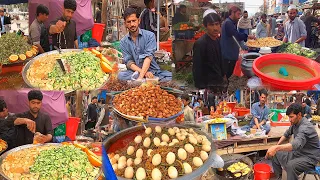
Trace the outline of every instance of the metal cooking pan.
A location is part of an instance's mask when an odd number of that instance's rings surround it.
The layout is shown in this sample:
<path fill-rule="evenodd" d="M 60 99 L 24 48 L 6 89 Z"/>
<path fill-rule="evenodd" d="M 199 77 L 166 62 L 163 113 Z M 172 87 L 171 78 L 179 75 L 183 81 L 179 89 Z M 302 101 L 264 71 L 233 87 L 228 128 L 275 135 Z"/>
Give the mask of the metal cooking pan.
<path fill-rule="evenodd" d="M 48 145 L 52 146 L 56 146 L 58 147 L 63 145 L 59 143 L 47 143 L 45 144 L 30 144 L 17 147 L 6 152 L 0 156 L 0 180 L 4 179 L 7 180 L 12 180 L 7 176 L 5 175 L 2 169 L 2 163 L 5 158 L 11 153 L 16 152 L 21 150 L 30 148 L 34 147 L 43 146 L 48 146 Z M 100 176 L 102 172 L 102 171 L 101 167 L 100 170 L 98 174 L 95 178 L 95 180 L 99 179 Z"/>
<path fill-rule="evenodd" d="M 193 129 L 194 131 L 200 135 L 202 135 L 206 136 L 211 143 L 211 151 L 209 155 L 208 160 L 200 167 L 191 173 L 180 177 L 175 179 L 178 180 L 197 180 L 201 179 L 202 175 L 206 173 L 207 171 L 212 165 L 214 161 L 213 157 L 214 158 L 216 154 L 216 149 L 211 137 L 207 134 L 197 129 Z M 112 144 L 116 143 L 120 139 L 124 136 L 126 136 L 130 134 L 134 134 L 135 132 L 143 130 L 145 128 L 142 126 L 135 126 L 122 131 L 112 136 L 102 143 L 108 154 L 108 150 Z M 151 127 L 159 126 L 168 128 L 171 127 L 185 128 L 187 129 L 191 127 L 189 127 L 184 125 L 176 124 L 166 124 L 152 123 L 148 123 L 150 124 L 146 124 L 146 126 Z M 118 180 L 129 180 L 127 179 L 122 177 L 118 177 L 117 176 Z"/>
<path fill-rule="evenodd" d="M 34 87 L 27 78 L 27 72 L 31 65 L 40 58 L 44 57 L 48 55 L 57 54 L 59 54 L 60 53 L 56 50 L 52 50 L 54 51 L 47 52 L 39 55 L 35 57 L 31 60 L 23 67 L 22 74 L 23 79 L 27 86 L 31 88 L 37 88 L 39 87 Z M 80 49 L 63 49 L 62 48 L 61 53 L 72 52 L 78 52 L 83 51 Z M 106 82 L 101 85 L 101 87 L 95 89 L 99 89 L 105 86 L 105 84 L 109 81 L 107 80 Z M 111 76 L 107 77 L 110 78 L 110 77 Z"/>

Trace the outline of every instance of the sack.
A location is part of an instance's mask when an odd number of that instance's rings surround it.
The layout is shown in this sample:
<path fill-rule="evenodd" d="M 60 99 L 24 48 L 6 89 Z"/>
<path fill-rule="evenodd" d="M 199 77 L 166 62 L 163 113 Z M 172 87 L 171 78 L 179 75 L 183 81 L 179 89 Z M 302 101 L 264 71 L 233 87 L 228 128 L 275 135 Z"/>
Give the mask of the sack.
<path fill-rule="evenodd" d="M 81 42 L 88 42 L 92 37 L 92 31 L 90 30 L 88 31 L 87 31 L 83 34 L 81 36 Z"/>
<path fill-rule="evenodd" d="M 54 136 L 65 136 L 66 134 L 66 124 L 64 123 L 62 124 L 59 125 L 59 126 L 54 129 Z"/>

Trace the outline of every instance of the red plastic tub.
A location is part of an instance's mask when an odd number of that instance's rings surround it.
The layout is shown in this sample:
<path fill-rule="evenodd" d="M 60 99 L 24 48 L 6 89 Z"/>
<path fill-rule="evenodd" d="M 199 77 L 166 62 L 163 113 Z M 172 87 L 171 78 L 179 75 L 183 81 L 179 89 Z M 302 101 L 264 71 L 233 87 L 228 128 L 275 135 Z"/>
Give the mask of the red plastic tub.
<path fill-rule="evenodd" d="M 271 168 L 268 164 L 260 163 L 259 164 L 255 164 L 253 168 L 254 170 L 254 180 L 269 180 L 271 175 L 270 172 L 271 174 Z"/>
<path fill-rule="evenodd" d="M 320 81 L 320 64 L 310 59 L 304 57 L 291 54 L 284 54 L 276 53 L 262 56 L 256 59 L 253 63 L 253 70 L 256 75 L 260 78 L 265 85 L 270 85 L 271 89 L 284 90 L 310 90 L 314 89 L 314 85 L 318 84 Z M 281 64 L 295 66 L 307 71 L 313 75 L 313 78 L 308 79 L 304 80 L 288 80 L 277 78 L 267 75 L 260 71 L 260 69 L 271 64 Z"/>
<path fill-rule="evenodd" d="M 101 43 L 105 27 L 105 24 L 98 23 L 94 23 L 94 25 L 92 29 L 92 38 L 96 39 L 99 43 Z"/>
<path fill-rule="evenodd" d="M 74 141 L 77 133 L 78 127 L 80 122 L 80 118 L 74 117 L 69 117 L 67 122 L 66 123 L 66 136 L 67 136 L 73 141 Z"/>
<path fill-rule="evenodd" d="M 250 113 L 250 109 L 244 108 L 235 108 L 234 111 L 237 112 L 238 116 L 245 116 L 245 115 Z"/>
<path fill-rule="evenodd" d="M 227 106 L 231 109 L 231 112 L 234 112 L 234 109 L 236 105 L 236 102 L 227 102 Z"/>
<path fill-rule="evenodd" d="M 168 52 L 172 53 L 172 41 L 163 41 L 165 42 L 161 42 L 159 43 L 160 49 L 160 50 L 164 50 Z"/>

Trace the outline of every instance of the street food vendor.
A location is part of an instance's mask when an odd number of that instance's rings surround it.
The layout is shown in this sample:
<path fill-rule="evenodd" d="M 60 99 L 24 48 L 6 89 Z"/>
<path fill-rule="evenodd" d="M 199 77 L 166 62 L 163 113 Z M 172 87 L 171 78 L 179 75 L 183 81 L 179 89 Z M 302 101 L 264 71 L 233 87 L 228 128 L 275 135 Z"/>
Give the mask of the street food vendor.
<path fill-rule="evenodd" d="M 266 132 L 266 134 L 268 134 L 270 130 L 270 125 L 267 124 L 269 112 L 270 112 L 269 108 L 266 104 L 267 98 L 267 91 L 263 89 L 264 90 L 260 90 L 259 95 L 260 93 L 260 101 L 253 104 L 252 107 L 252 114 L 253 116 L 250 123 L 250 127 L 254 129 L 265 130 Z"/>
<path fill-rule="evenodd" d="M 45 26 L 44 24 L 45 22 L 48 18 L 49 13 L 49 9 L 45 6 L 41 4 L 37 6 L 36 13 L 37 16 L 30 26 L 29 31 L 29 33 L 31 44 L 37 46 L 39 50 L 39 53 L 42 53 L 50 51 L 50 47 L 48 34 L 48 30 Z"/>
<path fill-rule="evenodd" d="M 32 132 L 35 132 L 35 128 L 36 126 L 35 122 L 29 119 L 25 118 L 17 118 L 14 113 L 9 113 L 6 103 L 4 100 L 0 100 L 0 139 L 2 139 L 7 142 L 8 146 L 7 150 L 9 150 L 15 147 L 16 147 L 16 133 L 15 126 L 22 125 L 28 126 L 27 127 L 27 129 Z"/>
<path fill-rule="evenodd" d="M 23 125 L 16 126 L 17 132 L 17 146 L 19 146 L 27 144 L 32 144 L 33 142 L 34 136 L 36 132 L 41 133 L 37 138 L 37 143 L 42 143 L 51 142 L 53 135 L 52 137 L 53 132 L 52 123 L 50 118 L 47 114 L 40 112 L 40 111 L 42 104 L 43 95 L 41 91 L 37 90 L 31 90 L 28 94 L 29 106 L 29 110 L 23 113 L 15 115 L 18 116 L 16 117 L 30 119 L 35 122 L 36 126 L 34 133 L 30 131 L 27 126 Z"/>
<path fill-rule="evenodd" d="M 204 17 L 203 21 L 203 25 L 205 26 L 207 33 L 195 42 L 193 49 L 194 53 L 193 54 L 193 75 L 196 88 L 202 89 L 210 87 L 222 86 L 224 78 L 222 55 L 221 56 L 220 40 L 219 36 L 221 29 L 221 20 L 219 16 L 215 13 L 211 13 Z"/>
<path fill-rule="evenodd" d="M 304 172 L 313 171 L 320 160 L 320 150 L 318 133 L 312 123 L 311 123 L 303 116 L 302 111 L 302 106 L 298 104 L 294 103 L 289 106 L 286 112 L 286 116 L 288 114 L 291 125 L 289 128 L 280 139 L 276 145 L 269 148 L 266 155 L 266 158 L 272 158 L 272 163 L 274 171 L 278 179 L 282 179 L 282 170 L 284 169 L 287 173 L 287 180 L 298 180 L 298 176 Z M 288 143 L 284 143 L 287 139 L 288 141 L 293 134 L 293 140 Z"/>
<path fill-rule="evenodd" d="M 124 59 L 124 63 L 126 64 L 128 70 L 126 71 L 119 72 L 118 79 L 123 81 L 135 79 L 140 80 L 144 78 L 153 78 L 154 76 L 159 77 L 159 81 L 170 81 L 172 78 L 172 73 L 167 71 L 161 71 L 159 66 L 156 62 L 154 55 L 154 53 L 156 50 L 156 41 L 154 33 L 139 28 L 140 21 L 134 8 L 127 8 L 124 13 L 125 26 L 128 28 L 129 32 L 126 36 L 124 36 L 120 42 L 120 47 L 122 51 Z M 136 77 L 135 73 L 136 71 Z"/>
<path fill-rule="evenodd" d="M 290 5 L 288 9 L 288 13 L 289 19 L 285 24 L 284 32 L 285 36 L 284 37 L 283 42 L 287 43 L 288 42 L 293 43 L 297 43 L 301 45 L 303 47 L 305 47 L 305 41 L 307 37 L 307 34 L 306 27 L 303 21 L 298 17 L 297 16 L 298 11 L 296 6 L 294 5 Z"/>
<path fill-rule="evenodd" d="M 53 47 L 55 46 L 62 49 L 74 49 L 74 48 L 78 49 L 78 43 L 76 29 L 76 22 L 72 20 L 72 17 L 77 8 L 77 4 L 75 0 L 65 0 L 64 3 L 63 13 L 62 17 L 61 17 L 56 20 L 51 22 L 49 28 L 49 32 L 52 36 L 52 41 Z"/>

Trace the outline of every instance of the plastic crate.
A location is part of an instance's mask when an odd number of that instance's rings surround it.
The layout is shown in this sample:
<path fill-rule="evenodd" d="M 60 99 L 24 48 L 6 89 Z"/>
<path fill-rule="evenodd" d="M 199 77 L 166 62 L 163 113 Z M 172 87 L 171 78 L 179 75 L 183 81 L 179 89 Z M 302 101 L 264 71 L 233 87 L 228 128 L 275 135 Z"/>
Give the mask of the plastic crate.
<path fill-rule="evenodd" d="M 174 34 L 175 39 L 193 39 L 195 34 L 196 33 L 192 30 L 176 30 L 175 29 Z"/>

